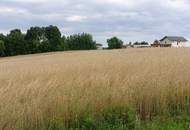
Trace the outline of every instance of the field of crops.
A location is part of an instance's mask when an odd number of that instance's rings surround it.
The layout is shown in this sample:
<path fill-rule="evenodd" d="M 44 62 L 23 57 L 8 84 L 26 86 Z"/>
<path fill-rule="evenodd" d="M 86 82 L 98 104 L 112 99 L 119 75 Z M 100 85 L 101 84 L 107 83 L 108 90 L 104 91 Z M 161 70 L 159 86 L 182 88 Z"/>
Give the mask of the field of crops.
<path fill-rule="evenodd" d="M 151 49 L 128 49 L 116 50 L 94 51 L 62 52 L 3 58 L 0 59 L 0 129 L 5 130 L 56 130 L 93 129 L 109 130 L 124 129 L 130 130 L 137 129 L 141 130 L 146 129 L 153 129 L 154 125 L 161 130 L 160 126 L 155 123 L 151 125 L 146 125 L 147 128 L 139 128 L 148 121 L 152 123 L 158 120 L 162 123 L 163 127 L 168 130 L 185 130 L 189 120 L 190 108 L 190 49 L 183 48 L 179 49 L 165 48 L 161 48 Z M 171 123 L 172 128 L 165 126 L 167 121 Z"/>

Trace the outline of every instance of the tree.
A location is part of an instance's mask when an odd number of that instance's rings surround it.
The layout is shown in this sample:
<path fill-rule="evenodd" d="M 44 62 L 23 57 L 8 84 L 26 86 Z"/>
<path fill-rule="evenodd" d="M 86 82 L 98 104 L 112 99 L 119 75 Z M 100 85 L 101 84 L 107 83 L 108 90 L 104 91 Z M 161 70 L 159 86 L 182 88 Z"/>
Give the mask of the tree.
<path fill-rule="evenodd" d="M 48 47 L 46 49 L 46 51 L 59 51 L 64 50 L 63 43 L 61 37 L 61 33 L 59 29 L 58 28 L 58 27 L 50 25 L 51 26 L 46 27 L 45 30 L 45 36 L 47 40 L 43 43 L 47 45 L 44 46 Z"/>
<path fill-rule="evenodd" d="M 143 41 L 142 40 L 141 45 L 149 45 L 148 42 Z"/>
<path fill-rule="evenodd" d="M 21 30 L 17 29 L 15 29 L 11 31 L 10 32 L 5 39 L 5 53 L 8 56 L 18 55 L 21 54 L 26 54 L 26 44 L 24 38 L 24 34 L 22 34 Z"/>
<path fill-rule="evenodd" d="M 5 46 L 3 41 L 1 39 L 0 42 L 0 56 L 5 56 L 5 51 L 4 53 L 5 49 Z"/>
<path fill-rule="evenodd" d="M 64 50 L 63 42 L 61 37 L 61 33 L 58 27 L 50 25 L 51 26 L 45 27 L 31 27 L 27 32 L 25 39 L 26 40 L 28 45 L 28 49 L 30 53 L 48 52 L 55 51 L 60 51 Z"/>
<path fill-rule="evenodd" d="M 122 48 L 123 44 L 123 41 L 117 38 L 117 37 L 113 37 L 109 39 L 107 39 L 108 47 L 110 49 L 117 49 Z"/>
<path fill-rule="evenodd" d="M 96 49 L 96 43 L 93 39 L 92 35 L 85 33 L 81 33 L 83 34 L 75 34 L 70 36 L 66 38 L 66 42 L 65 44 L 66 50 L 89 50 Z"/>
<path fill-rule="evenodd" d="M 63 35 L 61 38 L 62 42 L 61 47 L 63 50 L 67 50 L 67 48 L 66 44 L 67 46 L 66 41 L 66 36 Z"/>
<path fill-rule="evenodd" d="M 148 42 L 143 41 L 141 42 L 135 42 L 134 45 L 148 45 Z"/>
<path fill-rule="evenodd" d="M 5 41 L 6 37 L 6 36 L 0 33 L 0 40 Z"/>
<path fill-rule="evenodd" d="M 157 45 L 161 43 L 157 40 L 155 40 L 153 44 Z"/>
<path fill-rule="evenodd" d="M 28 53 L 39 53 L 43 51 L 39 49 L 41 48 L 40 47 L 42 43 L 43 42 L 45 41 L 44 34 L 44 28 L 38 27 L 30 27 L 32 28 L 28 29 L 26 34 L 25 39 L 27 42 L 27 49 Z"/>
<path fill-rule="evenodd" d="M 51 26 L 45 27 L 32 27 L 28 29 L 26 34 L 23 34 L 20 29 L 16 29 L 12 30 L 9 34 L 5 36 L 2 34 L 0 34 L 0 42 L 1 40 L 0 47 L 0 55 L 11 56 L 23 54 L 31 54 L 38 53 L 55 51 L 72 50 L 85 50 L 96 49 L 96 41 L 94 41 L 92 35 L 88 34 L 89 33 L 75 34 L 68 37 L 62 36 L 61 37 L 61 33 L 58 27 L 50 25 Z"/>

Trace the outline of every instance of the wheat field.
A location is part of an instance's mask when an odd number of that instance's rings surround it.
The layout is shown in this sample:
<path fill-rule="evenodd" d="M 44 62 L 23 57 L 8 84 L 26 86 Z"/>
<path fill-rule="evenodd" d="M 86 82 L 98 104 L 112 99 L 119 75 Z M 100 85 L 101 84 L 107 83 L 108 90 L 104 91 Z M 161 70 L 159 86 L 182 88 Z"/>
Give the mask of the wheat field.
<path fill-rule="evenodd" d="M 81 113 L 87 111 L 92 114 L 96 114 L 109 107 L 116 106 L 133 106 L 136 110 L 136 115 L 141 119 L 148 119 L 155 115 L 167 113 L 172 110 L 175 112 L 189 112 L 190 106 L 190 49 L 184 48 L 179 49 L 167 48 L 158 48 L 154 49 L 150 48 L 148 49 L 130 49 L 116 50 L 94 51 L 62 52 L 12 57 L 0 59 L 0 129 L 5 130 L 17 129 L 42 126 L 49 120 L 54 119 L 59 119 L 67 121 L 77 117 Z"/>

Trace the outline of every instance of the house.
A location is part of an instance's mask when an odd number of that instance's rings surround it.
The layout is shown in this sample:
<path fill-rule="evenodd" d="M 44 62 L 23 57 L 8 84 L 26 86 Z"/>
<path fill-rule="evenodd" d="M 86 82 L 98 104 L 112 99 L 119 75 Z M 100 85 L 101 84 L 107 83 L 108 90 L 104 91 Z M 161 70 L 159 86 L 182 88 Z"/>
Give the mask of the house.
<path fill-rule="evenodd" d="M 151 44 L 151 47 L 171 47 L 171 44 L 167 44 L 167 43 L 162 44 L 159 40 L 155 40 L 153 44 Z"/>
<path fill-rule="evenodd" d="M 190 42 L 183 37 L 177 36 L 166 36 L 163 38 L 158 42 L 157 41 L 157 46 L 156 44 L 152 44 L 152 46 L 167 47 L 178 47 L 176 48 L 181 47 L 190 47 Z"/>
<path fill-rule="evenodd" d="M 98 44 L 97 42 L 96 47 L 98 50 L 102 50 L 103 49 L 103 45 L 99 43 Z"/>

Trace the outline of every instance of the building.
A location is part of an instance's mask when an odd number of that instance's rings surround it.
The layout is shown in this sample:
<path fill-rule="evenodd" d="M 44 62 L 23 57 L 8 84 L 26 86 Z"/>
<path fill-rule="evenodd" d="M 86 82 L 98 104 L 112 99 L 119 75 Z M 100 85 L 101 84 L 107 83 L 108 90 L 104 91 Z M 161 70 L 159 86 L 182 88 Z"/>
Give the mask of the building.
<path fill-rule="evenodd" d="M 153 44 L 151 44 L 151 47 L 171 47 L 171 44 L 166 44 L 168 43 L 161 44 L 161 42 L 159 40 L 155 40 Z"/>
<path fill-rule="evenodd" d="M 150 43 L 144 41 L 142 42 L 135 42 L 133 45 L 134 48 L 148 48 L 152 46 L 148 44 Z"/>
<path fill-rule="evenodd" d="M 97 42 L 96 47 L 98 50 L 102 50 L 103 49 L 103 45 L 98 43 Z"/>
<path fill-rule="evenodd" d="M 190 42 L 183 37 L 175 36 L 166 36 L 160 40 L 157 44 L 156 46 L 156 44 L 152 44 L 152 46 L 165 47 L 177 47 L 175 48 L 182 47 L 190 47 Z"/>

